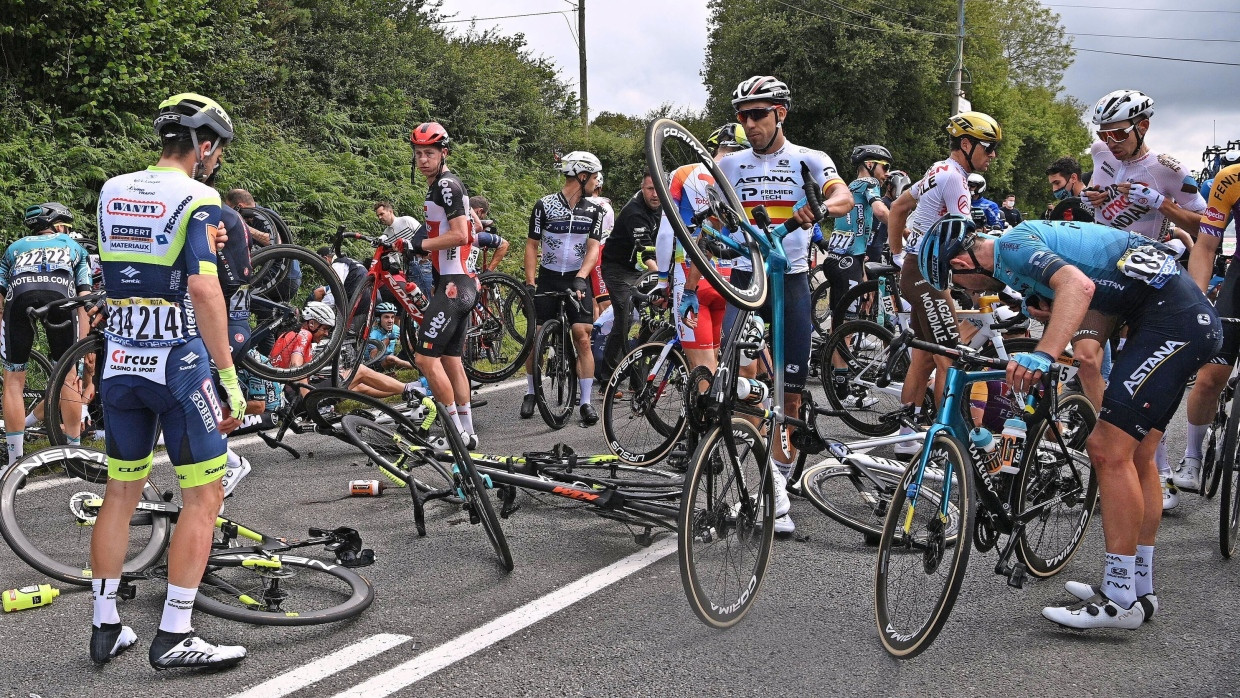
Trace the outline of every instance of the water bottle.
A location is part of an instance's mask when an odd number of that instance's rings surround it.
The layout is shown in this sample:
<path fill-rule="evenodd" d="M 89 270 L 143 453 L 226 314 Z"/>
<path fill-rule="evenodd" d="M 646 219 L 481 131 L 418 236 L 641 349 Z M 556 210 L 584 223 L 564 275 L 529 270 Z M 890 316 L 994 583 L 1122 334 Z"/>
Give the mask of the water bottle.
<path fill-rule="evenodd" d="M 385 482 L 377 480 L 354 480 L 350 482 L 350 496 L 380 496 L 382 492 L 386 490 L 387 486 Z"/>
<path fill-rule="evenodd" d="M 9 612 L 28 609 L 49 604 L 59 595 L 60 591 L 48 584 L 33 585 L 20 588 L 7 590 L 3 592 L 2 600 L 3 610 Z"/>
<path fill-rule="evenodd" d="M 408 282 L 406 285 L 406 291 L 414 304 L 419 310 L 424 310 L 429 304 L 429 300 L 415 282 Z"/>
<path fill-rule="evenodd" d="M 1026 437 L 1026 425 L 1024 421 L 1016 416 L 1006 420 L 1001 436 L 1002 440 L 1002 446 L 1000 450 L 1000 473 L 1013 474 L 1020 471 L 1015 465 Z"/>
<path fill-rule="evenodd" d="M 759 381 L 738 376 L 736 386 L 736 394 L 739 399 L 750 404 L 758 404 L 765 400 L 768 394 L 768 389 L 766 385 Z"/>
<path fill-rule="evenodd" d="M 427 380 L 425 377 L 419 377 L 418 383 L 422 391 L 428 396 L 433 396 L 431 389 Z"/>
<path fill-rule="evenodd" d="M 970 442 L 984 463 L 987 471 L 993 475 L 999 469 L 1000 465 L 997 446 L 994 438 L 989 430 L 981 427 L 975 427 L 970 432 Z"/>

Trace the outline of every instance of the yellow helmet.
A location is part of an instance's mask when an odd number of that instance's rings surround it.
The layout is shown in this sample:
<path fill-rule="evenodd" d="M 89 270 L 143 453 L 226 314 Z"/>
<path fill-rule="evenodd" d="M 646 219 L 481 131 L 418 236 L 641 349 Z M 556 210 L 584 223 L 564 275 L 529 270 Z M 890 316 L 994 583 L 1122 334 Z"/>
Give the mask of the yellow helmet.
<path fill-rule="evenodd" d="M 965 111 L 950 117 L 946 127 L 947 132 L 954 138 L 969 137 L 979 140 L 991 142 L 998 142 L 1002 140 L 1002 130 L 998 123 L 991 117 L 985 113 L 974 111 Z"/>

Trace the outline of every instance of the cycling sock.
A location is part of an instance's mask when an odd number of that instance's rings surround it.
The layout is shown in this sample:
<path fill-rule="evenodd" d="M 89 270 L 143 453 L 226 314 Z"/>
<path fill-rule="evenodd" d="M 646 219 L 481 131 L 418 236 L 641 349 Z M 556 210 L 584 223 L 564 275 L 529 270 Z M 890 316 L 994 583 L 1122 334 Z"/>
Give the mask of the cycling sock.
<path fill-rule="evenodd" d="M 454 402 L 449 405 L 448 412 L 449 416 L 459 432 L 464 433 L 464 432 L 459 414 L 459 406 Z"/>
<path fill-rule="evenodd" d="M 184 588 L 169 583 L 167 590 L 167 596 L 159 628 L 162 631 L 172 633 L 185 633 L 191 631 L 191 615 L 198 588 Z"/>
<path fill-rule="evenodd" d="M 92 579 L 93 605 L 93 613 L 92 624 L 97 627 L 107 624 L 115 624 L 120 623 L 116 602 L 120 579 Z"/>
<path fill-rule="evenodd" d="M 533 395 L 535 391 L 535 385 L 534 378 L 532 373 L 527 373 L 526 378 L 527 389 L 526 394 L 529 395 Z"/>
<path fill-rule="evenodd" d="M 1160 474 L 1165 477 L 1170 477 L 1171 473 L 1171 467 L 1167 451 L 1166 437 L 1165 432 L 1158 445 L 1154 457 L 1155 463 Z"/>
<path fill-rule="evenodd" d="M 229 448 L 226 451 L 226 468 L 232 470 L 241 466 L 241 457 L 233 449 Z"/>
<path fill-rule="evenodd" d="M 1133 582 L 1134 578 L 1135 556 L 1116 555 L 1108 552 L 1105 557 L 1106 562 L 1105 566 L 1102 590 L 1104 594 L 1122 608 L 1130 608 L 1135 601 L 1137 596 Z"/>
<path fill-rule="evenodd" d="M 8 463 L 10 466 L 22 458 L 24 454 L 24 431 L 6 432 L 5 435 L 7 444 L 8 456 Z"/>
<path fill-rule="evenodd" d="M 915 432 L 912 428 L 905 426 L 900 427 L 899 435 L 902 436 L 912 434 Z"/>
<path fill-rule="evenodd" d="M 30 428 L 36 424 L 38 420 L 34 413 L 31 413 L 26 416 L 24 424 L 25 428 Z"/>
<path fill-rule="evenodd" d="M 772 455 L 772 460 L 782 476 L 786 479 L 789 477 L 796 461 L 787 463 L 781 461 L 776 457 Z"/>
<path fill-rule="evenodd" d="M 75 437 L 66 435 L 66 440 L 68 445 L 73 446 L 80 446 L 81 442 L 81 436 Z"/>
<path fill-rule="evenodd" d="M 472 419 L 471 403 L 467 402 L 457 407 L 457 413 L 461 427 L 463 432 L 469 434 L 474 434 L 475 430 Z"/>
<path fill-rule="evenodd" d="M 1202 452 L 1202 446 L 1208 429 L 1210 424 L 1198 425 L 1190 423 L 1187 426 L 1187 442 L 1184 455 L 1185 458 L 1192 458 L 1201 459 L 1203 455 Z"/>
<path fill-rule="evenodd" d="M 1154 546 L 1138 545 L 1135 560 L 1134 574 L 1135 580 L 1135 592 L 1138 597 L 1154 593 L 1152 569 L 1154 556 Z"/>
<path fill-rule="evenodd" d="M 593 396 L 593 387 L 594 379 L 592 378 L 583 378 L 579 379 L 580 396 L 580 400 L 579 404 L 583 405 L 591 403 Z"/>

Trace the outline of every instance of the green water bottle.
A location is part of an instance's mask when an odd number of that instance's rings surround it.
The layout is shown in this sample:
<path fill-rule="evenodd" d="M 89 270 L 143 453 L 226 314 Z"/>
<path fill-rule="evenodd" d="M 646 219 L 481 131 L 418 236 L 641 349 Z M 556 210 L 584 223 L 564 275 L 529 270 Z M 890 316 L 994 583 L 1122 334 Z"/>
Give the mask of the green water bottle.
<path fill-rule="evenodd" d="M 60 591 L 49 584 L 35 585 L 4 591 L 2 598 L 3 611 L 9 612 L 28 609 L 49 604 L 59 595 Z"/>

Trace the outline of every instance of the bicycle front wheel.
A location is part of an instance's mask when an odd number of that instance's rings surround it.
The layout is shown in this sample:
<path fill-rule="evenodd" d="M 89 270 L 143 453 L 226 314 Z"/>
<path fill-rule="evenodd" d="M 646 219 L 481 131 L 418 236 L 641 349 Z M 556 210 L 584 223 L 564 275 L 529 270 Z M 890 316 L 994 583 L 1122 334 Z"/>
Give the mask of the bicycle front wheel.
<path fill-rule="evenodd" d="M 677 347 L 664 343 L 649 343 L 638 347 L 624 357 L 609 380 L 603 402 L 603 427 L 609 450 L 625 462 L 634 465 L 650 465 L 664 458 L 683 434 L 687 423 L 683 399 L 688 372 L 686 359 Z"/>
<path fill-rule="evenodd" d="M 504 532 L 489 493 L 489 483 L 479 472 L 458 431 L 451 422 L 444 404 L 437 402 L 438 418 L 445 431 L 452 453 L 456 455 L 453 471 L 456 487 L 463 500 L 461 506 L 469 518 L 471 524 L 481 524 L 503 570 L 510 572 L 514 567 L 514 561 Z"/>
<path fill-rule="evenodd" d="M 346 437 L 357 446 L 391 479 L 401 487 L 411 485 L 418 491 L 423 493 L 447 488 L 452 485 L 452 477 L 445 467 L 436 459 L 429 448 L 418 445 L 407 426 L 397 423 L 390 426 L 384 426 L 358 414 L 348 414 L 341 420 Z"/>
<path fill-rule="evenodd" d="M 346 320 L 342 325 L 347 329 L 337 355 L 333 358 L 336 369 L 333 384 L 342 388 L 348 388 L 357 372 L 367 357 L 367 343 L 371 329 L 375 305 L 372 301 L 375 289 L 375 278 L 368 275 L 352 298 Z"/>
<path fill-rule="evenodd" d="M 372 586 L 365 577 L 338 564 L 295 555 L 221 551 L 211 554 L 195 602 L 195 608 L 213 616 L 255 625 L 289 626 L 313 625 L 349 619 L 358 615 L 371 605 L 374 595 Z"/>
<path fill-rule="evenodd" d="M 729 427 L 717 426 L 704 437 L 695 451 L 686 477 L 678 520 L 678 553 L 682 583 L 693 611 L 707 625 L 720 629 L 731 627 L 740 621 L 751 608 L 760 588 L 768 565 L 774 532 L 774 489 L 765 445 L 757 428 L 745 419 L 733 418 Z"/>
<path fill-rule="evenodd" d="M 544 324 L 538 333 L 534 348 L 535 356 L 533 368 L 536 402 L 540 413 L 547 425 L 555 429 L 560 429 L 565 425 L 574 407 L 578 390 L 578 381 L 575 351 L 572 344 L 571 330 L 567 328 L 557 319 L 551 319 Z"/>
<path fill-rule="evenodd" d="M 970 462 L 963 445 L 953 437 L 940 433 L 929 445 L 929 459 L 924 471 L 917 462 L 908 468 L 896 489 L 885 521 L 879 546 L 875 583 L 875 605 L 876 619 L 883 647 L 893 656 L 910 659 L 925 650 L 940 632 L 952 609 L 964 577 L 971 548 L 975 514 L 970 481 Z"/>
<path fill-rule="evenodd" d="M 495 383 L 512 375 L 522 366 L 533 347 L 535 337 L 534 302 L 525 288 L 509 275 L 499 272 L 485 272 L 478 277 L 480 287 L 476 305 L 471 312 L 466 337 L 464 367 L 470 378 L 483 383 Z"/>
<path fill-rule="evenodd" d="M 886 388 L 878 388 L 874 385 L 883 373 L 893 335 L 885 328 L 869 321 L 853 321 L 844 323 L 835 330 L 823 347 L 819 364 L 822 383 L 827 399 L 833 409 L 845 411 L 839 416 L 851 429 L 868 436 L 884 436 L 894 432 L 900 427 L 898 423 L 882 420 L 884 415 L 900 408 L 901 400 L 897 382 Z M 900 356 L 892 376 L 893 381 L 902 381 L 908 366 L 907 358 Z"/>
<path fill-rule="evenodd" d="M 1240 530 L 1240 484 L 1237 480 L 1237 469 L 1240 465 L 1240 456 L 1237 452 L 1240 447 L 1240 411 L 1233 400 L 1231 411 L 1227 421 L 1218 467 L 1221 472 L 1220 521 L 1220 550 L 1225 558 L 1230 558 L 1235 552 L 1237 545 L 1237 535 Z"/>

